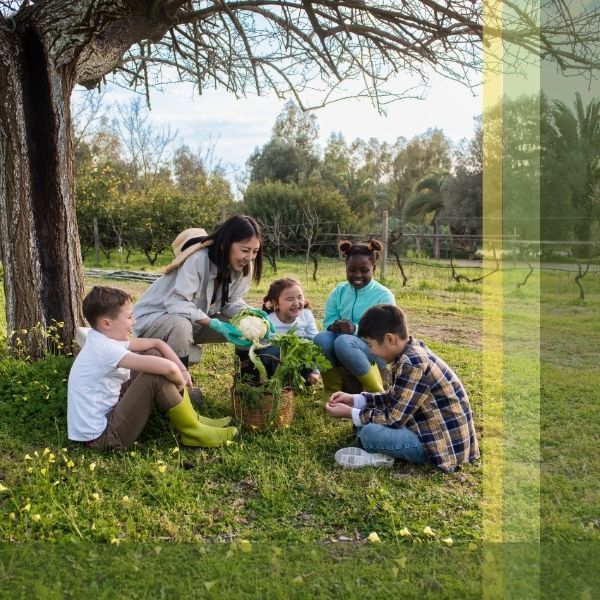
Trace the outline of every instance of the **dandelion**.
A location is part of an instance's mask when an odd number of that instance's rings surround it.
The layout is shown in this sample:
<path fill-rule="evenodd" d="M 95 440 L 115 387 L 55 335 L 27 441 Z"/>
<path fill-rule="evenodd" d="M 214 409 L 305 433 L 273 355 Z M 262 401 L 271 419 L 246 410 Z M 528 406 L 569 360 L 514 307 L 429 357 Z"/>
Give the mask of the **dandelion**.
<path fill-rule="evenodd" d="M 31 516 L 31 519 L 36 522 L 40 521 L 41 517 L 41 515 L 39 514 L 35 514 Z"/>
<path fill-rule="evenodd" d="M 380 537 L 379 536 L 376 532 L 371 532 L 368 536 L 368 540 L 372 543 L 380 543 L 381 541 Z"/>
<path fill-rule="evenodd" d="M 436 534 L 434 532 L 431 528 L 430 526 L 426 526 L 423 530 L 423 534 L 427 535 L 429 537 L 435 537 Z"/>
<path fill-rule="evenodd" d="M 100 499 L 100 494 L 96 492 L 94 492 L 93 494 L 92 492 L 92 497 L 95 501 L 99 501 Z"/>
<path fill-rule="evenodd" d="M 158 471 L 162 474 L 164 474 L 166 470 L 166 465 L 159 465 L 158 467 Z"/>
<path fill-rule="evenodd" d="M 411 534 L 408 528 L 406 527 L 403 528 L 396 533 L 402 537 L 407 537 L 411 535 Z"/>
<path fill-rule="evenodd" d="M 122 502 L 125 503 L 125 504 L 130 502 L 130 497 L 129 499 L 128 495 L 124 495 L 122 498 Z"/>
<path fill-rule="evenodd" d="M 89 467 L 90 472 L 94 472 L 94 471 L 96 467 L 96 463 L 92 462 L 91 464 L 90 462 L 88 469 Z"/>
<path fill-rule="evenodd" d="M 26 461 L 30 461 L 34 459 L 29 455 L 29 454 L 25 454 L 24 459 Z"/>
<path fill-rule="evenodd" d="M 9 488 L 0 483 L 0 493 L 3 492 L 8 491 L 9 489 Z"/>
<path fill-rule="evenodd" d="M 453 540 L 451 537 L 447 537 L 443 539 L 442 538 L 442 542 L 448 546 L 452 546 L 453 544 Z"/>

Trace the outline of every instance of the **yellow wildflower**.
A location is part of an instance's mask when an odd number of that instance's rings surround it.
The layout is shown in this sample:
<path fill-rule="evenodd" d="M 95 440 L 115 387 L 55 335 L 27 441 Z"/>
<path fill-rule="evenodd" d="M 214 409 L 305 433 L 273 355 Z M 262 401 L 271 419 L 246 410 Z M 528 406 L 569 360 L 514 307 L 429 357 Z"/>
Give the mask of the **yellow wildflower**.
<path fill-rule="evenodd" d="M 33 459 L 29 454 L 25 454 L 24 460 L 26 461 L 30 460 L 34 460 Z"/>
<path fill-rule="evenodd" d="M 47 472 L 47 469 L 45 468 L 41 468 L 40 471 L 41 475 L 45 476 Z"/>
<path fill-rule="evenodd" d="M 244 539 L 240 539 L 238 543 L 239 545 L 240 550 L 245 553 L 250 553 L 252 550 L 252 545 L 250 541 Z"/>
<path fill-rule="evenodd" d="M 396 533 L 402 537 L 407 537 L 411 535 L 411 534 L 408 528 L 406 527 L 405 527 L 400 530 Z"/>
<path fill-rule="evenodd" d="M 94 471 L 96 467 L 96 463 L 93 462 L 89 464 L 89 469 L 92 473 Z"/>
<path fill-rule="evenodd" d="M 124 495 L 122 498 L 122 502 L 125 503 L 129 503 L 130 501 L 130 497 L 129 499 L 128 495 Z"/>
<path fill-rule="evenodd" d="M 47 447 L 46 447 L 43 452 L 43 456 L 45 456 L 50 453 L 50 449 Z"/>
<path fill-rule="evenodd" d="M 1 483 L 0 484 L 0 493 L 3 492 L 8 491 L 9 489 L 9 488 L 5 486 Z"/>
<path fill-rule="evenodd" d="M 443 539 L 442 538 L 442 542 L 449 546 L 452 546 L 453 544 L 453 540 L 451 537 L 447 537 Z"/>
<path fill-rule="evenodd" d="M 35 514 L 31 516 L 31 519 L 36 522 L 40 521 L 41 517 L 41 515 L 39 514 Z"/>
<path fill-rule="evenodd" d="M 423 534 L 424 534 L 430 537 L 435 537 L 436 534 L 434 532 L 431 528 L 430 526 L 426 526 L 423 530 Z"/>
<path fill-rule="evenodd" d="M 111 544 L 119 545 L 120 543 L 120 539 L 113 537 L 110 541 Z"/>
<path fill-rule="evenodd" d="M 379 543 L 382 541 L 376 532 L 371 532 L 368 536 L 368 540 L 372 543 Z"/>
<path fill-rule="evenodd" d="M 167 465 L 159 465 L 158 467 L 158 471 L 161 473 L 165 473 L 167 467 L 165 466 Z"/>
<path fill-rule="evenodd" d="M 22 510 L 27 512 L 30 511 L 31 507 L 31 505 L 32 504 L 28 503 L 22 508 Z"/>

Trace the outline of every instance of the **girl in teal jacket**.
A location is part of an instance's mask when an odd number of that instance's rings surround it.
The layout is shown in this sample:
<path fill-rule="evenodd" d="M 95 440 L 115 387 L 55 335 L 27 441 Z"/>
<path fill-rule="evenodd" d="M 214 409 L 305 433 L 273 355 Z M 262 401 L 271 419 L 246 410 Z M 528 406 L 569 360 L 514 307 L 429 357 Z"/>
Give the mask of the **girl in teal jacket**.
<path fill-rule="evenodd" d="M 382 243 L 373 238 L 368 242 L 353 243 L 346 240 L 340 242 L 339 248 L 346 261 L 346 271 L 347 281 L 337 285 L 326 300 L 323 324 L 325 331 L 316 335 L 313 341 L 320 346 L 324 354 L 335 367 L 322 375 L 326 393 L 341 390 L 341 377 L 339 366 L 343 367 L 358 379 L 363 386 L 363 391 L 384 391 L 378 367 L 386 365 L 371 353 L 365 341 L 356 336 L 359 320 L 366 310 L 376 304 L 395 304 L 395 298 L 390 290 L 373 279 L 377 261 L 381 256 Z"/>

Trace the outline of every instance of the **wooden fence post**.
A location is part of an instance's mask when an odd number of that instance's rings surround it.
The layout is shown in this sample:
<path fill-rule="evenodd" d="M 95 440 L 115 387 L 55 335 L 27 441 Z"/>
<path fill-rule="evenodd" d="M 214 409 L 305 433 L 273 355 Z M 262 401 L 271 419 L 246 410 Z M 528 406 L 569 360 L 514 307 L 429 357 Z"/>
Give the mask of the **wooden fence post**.
<path fill-rule="evenodd" d="M 383 247 L 383 257 L 381 269 L 381 277 L 384 281 L 386 277 L 386 271 L 388 256 L 388 234 L 389 230 L 388 217 L 388 212 L 386 209 L 383 213 L 383 233 L 382 237 Z"/>

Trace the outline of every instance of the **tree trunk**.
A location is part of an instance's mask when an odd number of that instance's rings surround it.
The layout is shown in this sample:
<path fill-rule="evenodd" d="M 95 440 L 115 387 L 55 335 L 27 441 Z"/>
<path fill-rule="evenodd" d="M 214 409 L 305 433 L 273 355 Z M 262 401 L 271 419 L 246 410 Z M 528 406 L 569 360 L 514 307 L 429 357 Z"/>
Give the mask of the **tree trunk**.
<path fill-rule="evenodd" d="M 71 143 L 70 97 L 74 83 L 74 75 L 69 65 L 55 69 L 33 27 L 27 27 L 20 31 L 11 32 L 0 27 L 0 243 L 4 273 L 4 286 L 8 330 L 25 342 L 32 358 L 42 356 L 47 349 L 47 340 L 43 333 L 53 321 L 64 324 L 61 337 L 66 349 L 71 347 L 76 325 L 82 323 L 81 301 L 83 290 L 79 240 L 75 212 Z M 28 334 L 36 324 L 40 325 L 41 335 Z"/>

